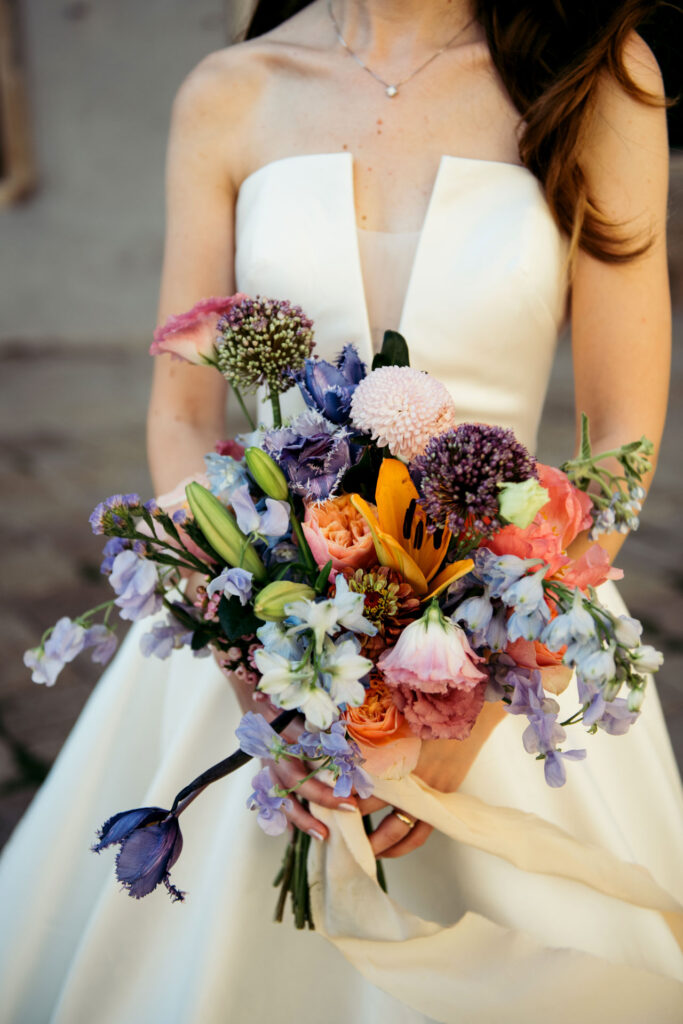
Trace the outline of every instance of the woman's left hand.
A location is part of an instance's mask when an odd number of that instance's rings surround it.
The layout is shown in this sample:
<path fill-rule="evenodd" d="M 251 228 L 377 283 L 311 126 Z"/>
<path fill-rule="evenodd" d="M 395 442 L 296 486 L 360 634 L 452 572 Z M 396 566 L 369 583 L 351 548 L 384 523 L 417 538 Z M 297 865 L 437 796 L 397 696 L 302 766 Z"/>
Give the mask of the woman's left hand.
<path fill-rule="evenodd" d="M 501 702 L 485 703 L 467 740 L 423 740 L 419 761 L 413 773 L 432 788 L 442 792 L 454 792 L 458 790 L 485 741 L 499 722 L 505 718 L 506 713 Z M 414 818 L 409 812 L 394 807 L 371 834 L 369 840 L 376 857 L 388 858 L 399 857 L 422 846 L 433 830 L 433 826 Z M 361 813 L 366 814 L 391 806 L 378 798 L 371 796 L 359 802 Z"/>

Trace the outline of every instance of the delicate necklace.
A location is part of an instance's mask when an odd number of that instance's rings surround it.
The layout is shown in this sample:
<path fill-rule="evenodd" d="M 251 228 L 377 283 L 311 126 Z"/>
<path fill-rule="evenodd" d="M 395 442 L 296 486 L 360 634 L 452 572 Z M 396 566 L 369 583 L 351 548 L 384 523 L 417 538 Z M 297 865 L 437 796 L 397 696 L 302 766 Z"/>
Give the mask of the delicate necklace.
<path fill-rule="evenodd" d="M 384 87 L 386 95 L 391 99 L 397 95 L 400 87 L 416 75 L 442 53 L 474 22 L 475 18 L 470 19 L 447 43 L 433 54 L 406 77 L 392 84 L 385 81 L 374 71 L 365 64 L 362 60 L 350 47 L 342 35 L 332 9 L 332 0 L 327 0 L 328 11 L 338 40 L 354 60 Z"/>

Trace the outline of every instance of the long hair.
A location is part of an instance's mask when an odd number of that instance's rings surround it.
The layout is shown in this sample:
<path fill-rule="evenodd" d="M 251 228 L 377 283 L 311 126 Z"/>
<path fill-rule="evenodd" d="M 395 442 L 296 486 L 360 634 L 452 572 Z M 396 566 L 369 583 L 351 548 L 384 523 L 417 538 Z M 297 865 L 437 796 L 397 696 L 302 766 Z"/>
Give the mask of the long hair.
<path fill-rule="evenodd" d="M 650 238 L 637 242 L 603 214 L 589 192 L 579 156 L 595 104 L 599 82 L 604 73 L 610 74 L 628 94 L 650 105 L 671 104 L 640 89 L 627 72 L 623 57 L 624 44 L 630 32 L 648 20 L 659 6 L 669 6 L 660 0 L 474 0 L 475 15 L 485 31 L 491 56 L 506 89 L 522 119 L 519 155 L 522 162 L 540 181 L 555 222 L 570 238 L 569 260 L 572 265 L 579 247 L 604 262 L 623 263 L 645 253 L 653 242 Z M 244 38 L 251 39 L 269 31 L 310 4 L 313 0 L 259 0 Z"/>

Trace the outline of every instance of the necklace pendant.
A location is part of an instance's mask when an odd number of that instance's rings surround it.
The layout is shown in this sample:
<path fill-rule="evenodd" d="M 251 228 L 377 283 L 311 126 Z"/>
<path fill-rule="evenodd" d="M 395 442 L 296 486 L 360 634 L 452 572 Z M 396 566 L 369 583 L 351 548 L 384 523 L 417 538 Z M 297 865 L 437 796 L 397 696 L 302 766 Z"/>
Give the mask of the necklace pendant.
<path fill-rule="evenodd" d="M 388 85 L 385 90 L 386 94 L 390 99 L 397 95 L 398 91 L 398 87 L 394 85 Z"/>

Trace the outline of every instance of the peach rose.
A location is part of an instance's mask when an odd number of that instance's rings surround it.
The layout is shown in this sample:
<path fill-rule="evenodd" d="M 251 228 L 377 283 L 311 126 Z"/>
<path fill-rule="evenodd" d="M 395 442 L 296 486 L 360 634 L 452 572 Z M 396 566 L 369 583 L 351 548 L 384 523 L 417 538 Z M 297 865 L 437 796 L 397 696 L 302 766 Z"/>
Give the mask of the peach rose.
<path fill-rule="evenodd" d="M 346 568 L 364 568 L 377 563 L 375 548 L 367 521 L 352 505 L 349 495 L 345 494 L 315 505 L 309 505 L 306 509 L 303 525 L 303 531 L 318 566 L 322 568 L 331 558 L 333 567 L 330 577 L 332 581 L 338 572 Z"/>
<path fill-rule="evenodd" d="M 529 641 L 525 639 L 519 639 L 507 645 L 505 653 L 509 655 L 520 667 L 540 671 L 543 688 L 547 691 L 556 695 L 561 694 L 567 687 L 572 676 L 572 668 L 561 663 L 565 648 L 556 652 L 551 650 L 545 645 L 538 641 Z"/>
<path fill-rule="evenodd" d="M 374 673 L 364 703 L 359 707 L 348 707 L 343 715 L 349 735 L 357 742 L 365 759 L 363 766 L 371 774 L 384 779 L 399 779 L 409 774 L 416 767 L 421 747 L 421 741 L 413 733 L 407 722 L 394 703 L 389 689 L 379 673 Z"/>

